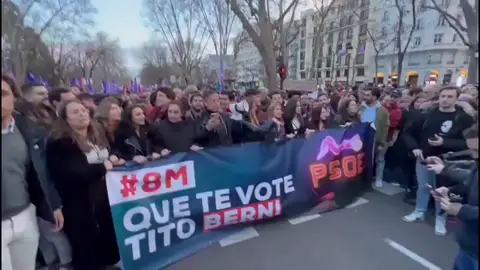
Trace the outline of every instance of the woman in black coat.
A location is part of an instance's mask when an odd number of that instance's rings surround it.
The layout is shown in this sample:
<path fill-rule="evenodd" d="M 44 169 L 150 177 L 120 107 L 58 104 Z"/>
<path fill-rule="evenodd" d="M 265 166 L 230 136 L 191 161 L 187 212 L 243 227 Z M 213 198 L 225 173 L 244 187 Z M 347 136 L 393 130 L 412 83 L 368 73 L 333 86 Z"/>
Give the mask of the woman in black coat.
<path fill-rule="evenodd" d="M 157 151 L 163 156 L 183 152 L 187 152 L 191 150 L 196 151 L 203 149 L 197 143 L 199 139 L 207 137 L 207 133 L 193 121 L 189 119 L 184 119 L 184 112 L 181 101 L 176 100 L 171 102 L 167 107 L 167 119 L 162 120 L 153 127 L 151 131 L 152 140 L 156 151 Z"/>
<path fill-rule="evenodd" d="M 119 158 L 129 161 L 132 160 L 138 163 L 145 163 L 148 157 L 155 158 L 153 159 L 160 157 L 158 153 L 153 152 L 152 144 L 149 135 L 148 137 L 149 126 L 146 120 L 145 110 L 141 104 L 135 104 L 126 108 L 123 113 L 123 118 L 115 133 L 114 146 L 113 146 Z"/>
<path fill-rule="evenodd" d="M 58 191 L 62 201 L 65 221 L 64 230 L 72 246 L 73 265 L 75 270 L 100 270 L 106 266 L 116 264 L 120 259 L 111 214 L 109 210 L 99 207 L 92 198 L 92 192 L 103 186 L 102 190 L 106 190 L 105 173 L 113 167 L 110 160 L 107 141 L 103 133 L 91 123 L 89 112 L 79 101 L 69 101 L 59 110 L 59 117 L 53 127 L 51 135 L 47 143 L 46 152 L 46 160 L 48 172 Z"/>

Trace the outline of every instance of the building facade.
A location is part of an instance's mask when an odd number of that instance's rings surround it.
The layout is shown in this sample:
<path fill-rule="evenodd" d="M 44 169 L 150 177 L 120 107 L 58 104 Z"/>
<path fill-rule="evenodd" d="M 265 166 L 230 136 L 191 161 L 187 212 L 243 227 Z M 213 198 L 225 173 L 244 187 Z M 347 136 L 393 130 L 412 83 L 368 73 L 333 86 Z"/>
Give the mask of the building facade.
<path fill-rule="evenodd" d="M 385 2 L 385 6 L 377 14 L 375 19 L 379 25 L 379 37 L 384 38 L 378 42 L 381 51 L 378 57 L 378 77 L 387 82 L 388 79 L 397 79 L 401 85 L 409 83 L 421 86 L 430 81 L 435 81 L 439 84 L 455 83 L 458 76 L 467 74 L 469 59 L 467 49 L 458 35 L 448 24 L 439 12 L 423 7 L 431 2 L 427 0 L 418 1 L 416 24 L 413 23 L 413 15 L 411 11 L 407 13 L 403 19 L 405 27 L 400 39 L 403 43 L 403 49 L 413 26 L 414 31 L 403 60 L 401 74 L 399 74 L 397 49 L 394 42 L 390 42 L 397 37 L 395 29 L 399 20 L 398 11 L 392 0 Z M 437 3 L 450 14 L 464 22 L 463 13 L 458 0 L 442 0 Z"/>
<path fill-rule="evenodd" d="M 364 83 L 374 77 L 372 70 L 373 49 L 367 34 L 367 30 L 372 22 L 372 11 L 370 7 L 370 0 L 343 0 L 335 3 L 331 8 L 325 18 L 323 24 L 321 23 L 322 17 L 318 11 L 310 9 L 301 13 L 301 29 L 297 44 L 292 44 L 290 49 L 297 52 L 296 56 L 290 59 L 289 66 L 295 66 L 296 79 L 316 79 L 321 87 L 335 82 L 345 84 Z M 314 64 L 312 58 L 314 50 L 318 53 Z M 315 47 L 315 38 L 319 44 Z"/>
<path fill-rule="evenodd" d="M 236 78 L 236 82 L 239 88 L 248 88 L 253 86 L 264 78 L 265 75 L 264 66 L 261 55 L 256 47 L 249 38 L 244 38 L 245 33 L 241 33 L 234 41 L 242 43 L 239 46 L 233 61 L 235 68 Z M 239 39 L 243 39 L 241 42 Z"/>

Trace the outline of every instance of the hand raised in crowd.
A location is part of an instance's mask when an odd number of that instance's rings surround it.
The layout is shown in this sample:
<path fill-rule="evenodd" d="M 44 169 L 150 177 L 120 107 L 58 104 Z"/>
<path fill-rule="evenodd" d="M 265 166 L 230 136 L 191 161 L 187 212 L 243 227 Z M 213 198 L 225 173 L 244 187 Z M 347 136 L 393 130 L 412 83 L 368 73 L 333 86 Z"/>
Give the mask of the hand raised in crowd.
<path fill-rule="evenodd" d="M 159 153 L 153 152 L 152 155 L 151 154 L 153 160 L 159 159 L 161 156 Z"/>
<path fill-rule="evenodd" d="M 211 131 L 218 127 L 221 123 L 221 119 L 220 118 L 221 116 L 217 113 L 212 113 L 210 117 L 210 118 L 206 124 L 205 128 L 209 131 Z"/>
<path fill-rule="evenodd" d="M 171 153 L 170 150 L 166 149 L 162 149 L 164 150 L 161 150 L 161 156 L 166 156 L 170 154 Z"/>
<path fill-rule="evenodd" d="M 203 148 L 199 146 L 195 145 L 192 145 L 190 148 L 190 150 L 195 151 L 199 151 L 203 150 Z"/>
<path fill-rule="evenodd" d="M 143 164 L 147 162 L 148 162 L 147 158 L 143 156 L 137 155 L 139 156 L 134 156 L 132 160 L 137 163 L 142 164 Z"/>
<path fill-rule="evenodd" d="M 429 156 L 431 157 L 427 157 L 425 160 L 427 164 L 427 169 L 436 173 L 436 174 L 440 174 L 443 170 L 445 166 L 444 162 L 438 157 L 434 156 Z"/>
<path fill-rule="evenodd" d="M 442 146 L 444 141 L 442 137 L 437 134 L 435 134 L 434 137 L 434 139 L 428 139 L 428 143 L 432 146 Z"/>
<path fill-rule="evenodd" d="M 105 160 L 104 163 L 104 165 L 107 171 L 109 171 L 113 169 L 113 165 L 111 161 L 107 160 Z"/>
<path fill-rule="evenodd" d="M 412 150 L 413 155 L 417 158 L 421 160 L 424 160 L 423 151 L 420 149 L 416 149 Z"/>
<path fill-rule="evenodd" d="M 54 232 L 58 232 L 62 230 L 64 225 L 64 217 L 61 209 L 56 209 L 53 214 L 54 214 L 55 221 L 55 225 L 53 229 Z"/>

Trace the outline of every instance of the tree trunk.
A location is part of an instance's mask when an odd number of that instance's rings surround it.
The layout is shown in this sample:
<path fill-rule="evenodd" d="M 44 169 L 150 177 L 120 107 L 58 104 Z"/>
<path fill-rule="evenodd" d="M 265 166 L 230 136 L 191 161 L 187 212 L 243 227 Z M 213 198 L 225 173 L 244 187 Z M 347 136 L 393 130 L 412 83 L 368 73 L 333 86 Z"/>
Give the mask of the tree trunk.
<path fill-rule="evenodd" d="M 403 51 L 402 53 L 399 53 L 398 56 L 397 70 L 398 76 L 397 74 L 398 78 L 397 81 L 399 86 L 401 85 L 401 81 L 400 83 L 402 73 L 403 65 L 404 55 Z"/>
<path fill-rule="evenodd" d="M 475 48 L 471 46 L 468 51 L 469 57 L 468 73 L 467 82 L 469 84 L 476 84 L 478 81 L 478 58 L 475 57 L 476 52 L 476 48 Z"/>

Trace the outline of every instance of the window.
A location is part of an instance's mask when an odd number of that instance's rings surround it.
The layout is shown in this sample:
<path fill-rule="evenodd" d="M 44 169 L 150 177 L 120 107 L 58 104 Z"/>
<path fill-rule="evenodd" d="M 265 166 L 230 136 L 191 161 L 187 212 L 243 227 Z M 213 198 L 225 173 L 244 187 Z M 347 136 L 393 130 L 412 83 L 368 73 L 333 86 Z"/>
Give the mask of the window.
<path fill-rule="evenodd" d="M 440 44 L 442 43 L 443 35 L 444 34 L 435 34 L 434 37 L 434 44 Z"/>
<path fill-rule="evenodd" d="M 328 55 L 330 55 L 334 52 L 333 51 L 331 44 L 328 48 Z"/>
<path fill-rule="evenodd" d="M 303 51 L 301 52 L 300 53 L 300 61 L 306 60 L 305 59 L 305 52 Z"/>
<path fill-rule="evenodd" d="M 328 59 L 327 57 L 326 66 L 327 68 L 331 67 L 331 64 L 332 60 L 330 56 Z"/>
<path fill-rule="evenodd" d="M 342 70 L 338 69 L 336 71 L 336 76 L 337 78 L 341 76 L 341 71 Z"/>
<path fill-rule="evenodd" d="M 337 42 L 339 42 L 343 41 L 344 31 L 345 30 L 340 30 L 338 34 L 338 38 Z"/>
<path fill-rule="evenodd" d="M 344 27 L 345 26 L 346 18 L 344 17 L 342 18 L 341 18 L 339 23 L 340 25 L 340 27 Z"/>
<path fill-rule="evenodd" d="M 350 28 L 348 29 L 347 30 L 346 39 L 349 40 L 353 38 L 353 30 L 354 29 Z"/>
<path fill-rule="evenodd" d="M 359 40 L 358 43 L 357 49 L 357 53 L 362 54 L 365 52 L 366 45 L 366 41 L 364 38 L 363 40 Z"/>
<path fill-rule="evenodd" d="M 333 34 L 331 31 L 328 35 L 327 40 L 329 42 L 333 42 Z"/>
<path fill-rule="evenodd" d="M 321 71 L 317 71 L 316 74 L 316 78 L 321 78 L 322 76 L 322 72 Z"/>
<path fill-rule="evenodd" d="M 385 49 L 385 45 L 382 41 L 381 43 L 379 43 L 378 49 L 379 51 L 383 51 Z"/>
<path fill-rule="evenodd" d="M 322 57 L 323 55 L 323 46 L 320 46 L 318 49 L 317 55 L 318 57 Z"/>
<path fill-rule="evenodd" d="M 330 21 L 329 28 L 331 30 L 333 30 L 335 27 L 335 23 L 333 20 L 331 23 Z"/>
<path fill-rule="evenodd" d="M 300 43 L 300 49 L 305 49 L 305 40 L 301 40 Z"/>
<path fill-rule="evenodd" d="M 301 30 L 300 36 L 303 38 L 305 37 L 306 31 L 305 30 Z"/>
<path fill-rule="evenodd" d="M 423 19 L 419 18 L 421 19 L 417 19 L 416 25 L 415 28 L 417 30 L 423 29 Z"/>
<path fill-rule="evenodd" d="M 389 15 L 388 11 L 385 11 L 382 18 L 382 21 L 388 21 L 389 19 Z"/>
<path fill-rule="evenodd" d="M 413 47 L 419 47 L 421 44 L 421 38 L 422 37 L 418 36 L 414 38 L 413 43 Z"/>
<path fill-rule="evenodd" d="M 306 18 L 303 18 L 302 21 L 302 25 L 305 26 L 307 22 Z"/>
<path fill-rule="evenodd" d="M 318 58 L 316 68 L 321 68 L 322 66 L 322 61 L 323 60 L 319 59 Z"/>
<path fill-rule="evenodd" d="M 306 77 L 306 73 L 304 72 L 300 72 L 300 77 L 301 79 L 305 79 Z"/>
<path fill-rule="evenodd" d="M 385 26 L 381 28 L 381 37 L 383 38 L 387 36 L 388 34 L 387 33 L 387 29 Z"/>
<path fill-rule="evenodd" d="M 446 62 L 446 64 L 454 64 L 455 60 L 455 56 L 456 52 L 448 52 L 448 54 L 447 52 L 445 56 Z"/>
<path fill-rule="evenodd" d="M 358 54 L 355 59 L 356 66 L 357 65 L 362 65 L 364 64 L 365 56 L 364 54 Z"/>
<path fill-rule="evenodd" d="M 337 47 L 336 51 L 337 53 L 342 51 L 343 47 L 343 44 L 337 44 Z"/>
<path fill-rule="evenodd" d="M 437 25 L 437 27 L 445 26 L 446 25 L 446 21 L 443 15 L 440 14 L 438 18 Z"/>
<path fill-rule="evenodd" d="M 344 65 L 347 66 L 349 65 L 350 61 L 350 56 L 348 53 L 345 57 Z"/>
<path fill-rule="evenodd" d="M 357 69 L 356 73 L 357 75 L 358 76 L 365 76 L 365 69 L 362 67 L 358 68 Z"/>
<path fill-rule="evenodd" d="M 369 11 L 367 8 L 366 10 L 362 10 L 360 14 L 360 20 L 367 20 L 369 16 Z"/>
<path fill-rule="evenodd" d="M 348 73 L 350 73 L 348 71 L 350 70 L 346 69 L 344 71 L 344 76 L 347 77 L 348 77 Z"/>
<path fill-rule="evenodd" d="M 305 70 L 305 63 L 304 62 L 300 62 L 300 70 Z"/>
<path fill-rule="evenodd" d="M 330 78 L 330 72 L 328 69 L 325 73 L 325 77 L 328 78 Z"/>
<path fill-rule="evenodd" d="M 362 24 L 360 27 L 359 36 L 365 36 L 367 33 L 367 24 Z"/>
<path fill-rule="evenodd" d="M 348 18 L 348 25 L 353 25 L 354 23 L 354 15 L 350 15 Z"/>

